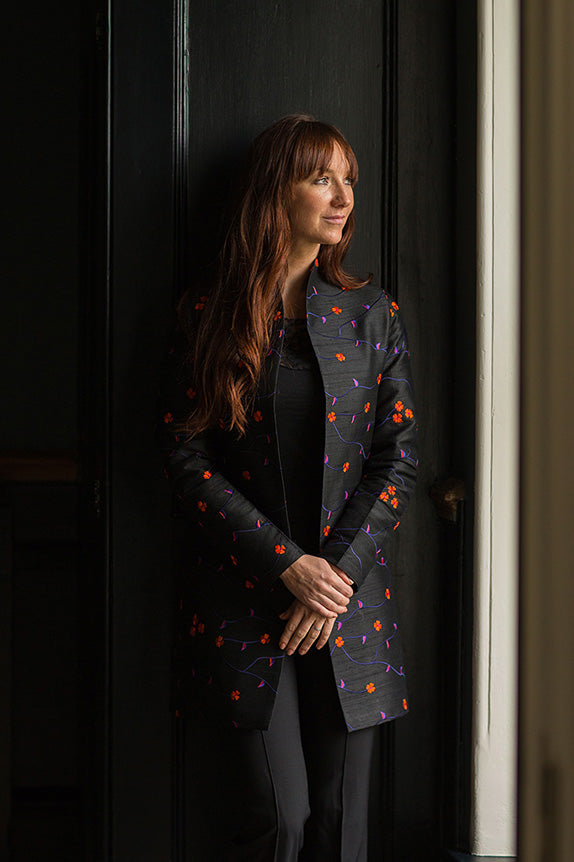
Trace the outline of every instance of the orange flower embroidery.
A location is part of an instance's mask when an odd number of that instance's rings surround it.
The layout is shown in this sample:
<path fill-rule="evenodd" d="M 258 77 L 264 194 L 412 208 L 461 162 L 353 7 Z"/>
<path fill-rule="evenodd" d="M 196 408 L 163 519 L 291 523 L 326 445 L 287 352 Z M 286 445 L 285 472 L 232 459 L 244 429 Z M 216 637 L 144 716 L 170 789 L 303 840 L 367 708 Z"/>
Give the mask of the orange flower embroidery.
<path fill-rule="evenodd" d="M 334 422 L 336 418 L 336 414 L 335 413 L 331 411 L 328 415 L 328 419 L 330 422 Z"/>
<path fill-rule="evenodd" d="M 331 528 L 330 525 L 326 525 L 323 530 L 323 534 L 326 536 L 328 536 L 330 532 Z"/>
<path fill-rule="evenodd" d="M 267 632 L 260 637 L 260 642 L 263 644 L 267 644 L 270 640 L 270 636 Z"/>
<path fill-rule="evenodd" d="M 278 310 L 275 315 L 274 320 L 278 320 L 281 319 L 282 315 L 282 311 Z"/>
<path fill-rule="evenodd" d="M 407 418 L 411 418 L 413 417 L 413 413 L 412 409 L 408 408 L 405 411 L 405 415 Z"/>
<path fill-rule="evenodd" d="M 254 413 L 254 419 L 257 423 L 258 422 L 262 421 L 263 417 L 261 412 L 262 411 L 258 410 Z"/>
<path fill-rule="evenodd" d="M 377 384 L 380 384 L 382 378 L 382 374 L 380 372 L 377 377 Z"/>
<path fill-rule="evenodd" d="M 396 509 L 398 506 L 398 500 L 397 498 L 393 498 L 391 501 L 391 506 Z"/>
<path fill-rule="evenodd" d="M 375 630 L 380 631 L 382 627 L 382 625 L 381 621 L 377 619 L 374 623 L 373 626 L 375 629 Z"/>
<path fill-rule="evenodd" d="M 394 413 L 392 418 L 395 423 L 401 423 L 403 419 L 402 414 L 398 413 Z"/>
<path fill-rule="evenodd" d="M 367 413 L 370 409 L 370 402 L 366 402 L 364 406 L 364 412 Z"/>
<path fill-rule="evenodd" d="M 216 647 L 220 648 L 223 644 L 224 642 L 224 638 L 220 635 L 219 634 L 215 641 Z"/>
<path fill-rule="evenodd" d="M 340 353 L 338 353 L 337 352 L 336 357 L 340 362 L 345 361 L 345 357 L 344 354 Z"/>
<path fill-rule="evenodd" d="M 386 491 L 382 491 L 380 495 L 379 494 L 379 499 L 380 499 L 386 502 L 387 500 L 388 502 L 389 497 L 388 493 Z"/>
<path fill-rule="evenodd" d="M 196 633 L 196 627 L 193 625 L 190 627 L 189 634 L 191 637 L 195 637 Z"/>
<path fill-rule="evenodd" d="M 203 478 L 207 480 L 207 479 L 211 478 L 211 474 L 212 475 L 210 471 L 206 470 L 203 474 Z"/>
<path fill-rule="evenodd" d="M 282 544 L 276 544 L 275 547 L 275 553 L 279 555 L 280 555 L 284 554 L 286 549 L 284 545 Z"/>
<path fill-rule="evenodd" d="M 245 580 L 245 587 L 248 589 L 252 589 L 254 588 L 254 584 L 249 580 Z"/>
<path fill-rule="evenodd" d="M 389 484 L 388 489 L 389 494 L 394 495 L 396 492 L 396 486 L 392 485 L 390 485 Z"/>
<path fill-rule="evenodd" d="M 197 393 L 194 389 L 190 387 L 190 388 L 187 389 L 186 393 L 187 397 L 191 399 L 195 398 Z"/>
<path fill-rule="evenodd" d="M 342 467 L 343 472 L 347 472 L 349 469 L 349 462 L 344 462 L 344 463 Z"/>
<path fill-rule="evenodd" d="M 400 412 L 401 411 L 402 411 L 404 406 L 402 401 L 398 400 L 394 405 L 396 410 Z"/>
<path fill-rule="evenodd" d="M 342 309 L 336 306 L 334 306 L 333 308 L 332 306 L 332 311 L 336 314 L 340 314 L 342 311 Z"/>
<path fill-rule="evenodd" d="M 234 555 L 230 555 L 230 557 L 232 564 L 236 566 L 238 563 L 237 559 Z"/>
<path fill-rule="evenodd" d="M 238 690 L 233 690 L 230 695 L 232 700 L 236 701 L 239 699 L 240 695 L 240 691 Z"/>
<path fill-rule="evenodd" d="M 168 424 L 172 422 L 173 422 L 173 416 L 171 412 L 168 412 L 164 415 L 163 420 L 164 418 L 164 423 Z"/>
<path fill-rule="evenodd" d="M 366 686 L 366 690 L 368 693 L 372 693 L 376 690 L 376 686 L 372 682 L 368 682 Z"/>
<path fill-rule="evenodd" d="M 203 622 L 199 622 L 201 623 L 198 623 L 197 630 L 199 634 L 203 634 L 205 631 L 205 625 Z"/>
<path fill-rule="evenodd" d="M 200 510 L 204 512 L 207 508 L 207 503 L 203 501 L 198 501 L 197 505 Z"/>
<path fill-rule="evenodd" d="M 201 302 L 199 302 L 195 304 L 195 310 L 203 310 L 205 306 L 205 304 Z"/>
<path fill-rule="evenodd" d="M 246 471 L 243 471 L 242 475 L 245 480 L 249 480 L 251 479 L 251 475 L 249 471 L 248 470 L 244 470 Z"/>
<path fill-rule="evenodd" d="M 388 587 L 387 587 L 385 591 L 385 595 L 387 599 L 390 599 L 390 591 Z"/>
<path fill-rule="evenodd" d="M 407 707 L 407 700 L 404 698 L 402 702 L 403 707 L 406 711 Z"/>
<path fill-rule="evenodd" d="M 399 308 L 398 304 L 394 301 L 391 304 L 391 305 L 394 310 L 398 310 Z"/>
<path fill-rule="evenodd" d="M 344 643 L 344 639 L 340 636 L 338 637 L 337 637 L 335 641 L 335 645 L 338 647 L 342 647 Z"/>

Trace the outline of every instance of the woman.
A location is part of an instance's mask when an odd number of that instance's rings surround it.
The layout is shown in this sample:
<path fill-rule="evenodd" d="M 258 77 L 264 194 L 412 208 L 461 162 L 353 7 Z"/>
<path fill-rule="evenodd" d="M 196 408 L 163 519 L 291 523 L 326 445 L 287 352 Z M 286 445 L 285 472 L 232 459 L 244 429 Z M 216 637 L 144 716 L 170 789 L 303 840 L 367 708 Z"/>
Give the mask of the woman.
<path fill-rule="evenodd" d="M 407 702 L 398 624 L 384 548 L 414 488 L 416 430 L 407 345 L 398 307 L 380 287 L 345 273 L 341 266 L 352 236 L 357 160 L 339 130 L 304 115 L 284 117 L 263 132 L 252 145 L 242 196 L 221 254 L 219 275 L 210 291 L 184 298 L 179 308 L 180 326 L 164 388 L 161 425 L 167 472 L 194 545 L 186 560 L 178 599 L 180 622 L 176 653 L 178 713 L 197 723 L 194 734 L 211 727 L 210 757 L 218 757 L 226 778 L 217 787 L 230 801 L 218 804 L 218 843 L 212 859 L 277 860 L 366 860 L 369 770 L 376 725 L 407 713 Z"/>

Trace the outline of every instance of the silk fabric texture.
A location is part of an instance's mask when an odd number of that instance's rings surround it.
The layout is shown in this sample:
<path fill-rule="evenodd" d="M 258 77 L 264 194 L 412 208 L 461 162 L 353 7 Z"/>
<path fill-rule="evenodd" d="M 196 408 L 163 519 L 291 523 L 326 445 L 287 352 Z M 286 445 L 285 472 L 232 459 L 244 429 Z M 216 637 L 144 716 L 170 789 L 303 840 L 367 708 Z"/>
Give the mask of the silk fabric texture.
<path fill-rule="evenodd" d="M 200 715 L 216 725 L 266 729 L 270 720 L 284 656 L 277 643 L 286 623 L 278 617 L 293 599 L 279 575 L 304 552 L 291 538 L 277 438 L 274 398 L 283 338 L 283 309 L 278 305 L 271 343 L 245 437 L 219 427 L 189 439 L 176 428 L 189 413 L 197 393 L 191 388 L 185 362 L 185 337 L 178 332 L 168 359 L 160 395 L 159 442 L 165 453 L 165 473 L 172 483 L 182 545 L 177 582 L 177 637 L 174 653 L 174 708 L 179 715 Z M 417 429 L 408 344 L 398 305 L 374 282 L 352 291 L 325 283 L 316 265 L 309 276 L 306 293 L 307 323 L 324 384 L 325 420 L 322 503 L 317 553 L 342 568 L 356 584 L 346 612 L 337 618 L 327 645 L 343 714 L 349 731 L 391 720 L 409 711 L 397 609 L 386 550 L 415 486 Z M 209 297 L 202 297 L 196 307 L 199 312 Z"/>

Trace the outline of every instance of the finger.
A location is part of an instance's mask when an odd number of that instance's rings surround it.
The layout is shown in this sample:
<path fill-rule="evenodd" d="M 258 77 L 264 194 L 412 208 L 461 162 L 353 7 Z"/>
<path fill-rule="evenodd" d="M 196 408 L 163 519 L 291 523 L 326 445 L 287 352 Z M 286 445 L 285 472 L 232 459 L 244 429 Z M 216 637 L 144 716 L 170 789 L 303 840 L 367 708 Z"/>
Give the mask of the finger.
<path fill-rule="evenodd" d="M 334 625 L 334 621 L 330 620 L 326 620 L 323 626 L 320 634 L 317 640 L 315 645 L 318 650 L 325 646 L 328 642 L 330 634 Z"/>
<path fill-rule="evenodd" d="M 307 635 L 299 647 L 299 652 L 302 656 L 310 649 L 322 632 L 323 626 L 321 621 L 314 620 Z"/>
<path fill-rule="evenodd" d="M 331 584 L 325 584 L 321 586 L 315 586 L 310 593 L 311 597 L 316 600 L 325 604 L 329 602 L 337 609 L 347 607 L 351 597 L 347 595 L 342 591 L 350 588 L 340 582 L 344 590 L 339 589 Z"/>
<path fill-rule="evenodd" d="M 280 649 L 287 650 L 292 647 L 292 643 L 296 638 L 296 634 L 297 628 L 290 625 L 285 628 L 285 629 L 281 636 L 279 643 Z"/>
<path fill-rule="evenodd" d="M 295 634 L 298 626 L 303 618 L 304 614 L 304 610 L 302 609 L 293 613 L 280 637 L 279 644 L 280 649 L 285 649 Z"/>
<path fill-rule="evenodd" d="M 353 583 L 352 579 L 338 566 L 330 561 L 329 564 L 334 572 L 340 577 L 348 584 L 352 587 Z"/>
<path fill-rule="evenodd" d="M 332 601 L 323 597 L 321 600 L 311 598 L 305 601 L 306 606 L 317 614 L 325 617 L 334 619 L 339 615 L 346 612 L 347 610 L 346 606 L 332 602 Z"/>
<path fill-rule="evenodd" d="M 353 595 L 353 591 L 352 587 L 349 582 L 348 582 L 338 575 L 335 575 L 331 585 L 339 594 L 349 598 Z"/>
<path fill-rule="evenodd" d="M 287 655 L 293 654 L 301 643 L 307 636 L 312 627 L 312 624 L 310 620 L 304 620 L 299 625 L 296 630 L 291 636 L 286 648 Z"/>
<path fill-rule="evenodd" d="M 334 603 L 337 608 L 346 608 L 349 602 L 351 597 L 346 595 L 341 592 L 334 591 L 330 590 L 329 591 L 325 590 L 325 592 L 321 595 L 314 596 L 319 600 L 324 601 L 327 599 Z"/>
<path fill-rule="evenodd" d="M 332 571 L 331 577 L 327 579 L 319 589 L 323 589 L 325 593 L 340 600 L 347 601 L 353 595 L 353 591 L 352 587 L 336 574 Z"/>

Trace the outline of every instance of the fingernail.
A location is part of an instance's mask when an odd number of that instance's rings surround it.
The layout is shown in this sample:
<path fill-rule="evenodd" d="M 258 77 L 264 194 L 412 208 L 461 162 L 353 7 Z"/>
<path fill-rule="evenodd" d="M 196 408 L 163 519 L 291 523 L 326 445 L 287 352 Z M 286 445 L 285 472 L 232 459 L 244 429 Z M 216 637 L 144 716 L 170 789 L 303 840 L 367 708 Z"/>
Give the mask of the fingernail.
<path fill-rule="evenodd" d="M 287 651 L 287 655 L 292 655 L 294 651 L 293 649 L 288 649 Z"/>

